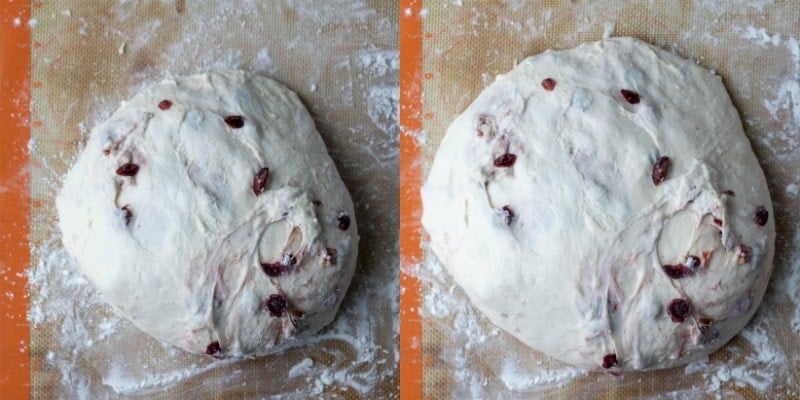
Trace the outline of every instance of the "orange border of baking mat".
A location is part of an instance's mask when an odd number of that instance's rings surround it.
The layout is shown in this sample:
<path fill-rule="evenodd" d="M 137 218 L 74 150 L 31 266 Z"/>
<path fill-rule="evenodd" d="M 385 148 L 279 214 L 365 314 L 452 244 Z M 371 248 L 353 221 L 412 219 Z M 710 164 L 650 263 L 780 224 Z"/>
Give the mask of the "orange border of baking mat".
<path fill-rule="evenodd" d="M 4 297 L 2 301 L 0 324 L 0 384 L 3 399 L 27 399 L 30 395 L 30 367 L 29 327 L 27 312 L 29 303 L 27 273 L 30 260 L 30 248 L 28 240 L 30 203 L 28 142 L 30 138 L 29 120 L 30 116 L 30 32 L 29 25 L 31 4 L 26 1 L 5 1 L 0 10 L 0 94 L 0 126 L 3 132 L 0 142 L 0 182 L 10 190 L 0 191 L 0 277 L 0 292 Z M 19 18 L 19 24 L 14 26 L 14 18 Z"/>
<path fill-rule="evenodd" d="M 420 119 L 422 95 L 420 78 L 422 63 L 422 0 L 401 0 L 399 16 L 400 84 L 400 113 L 399 118 L 401 127 L 400 142 L 400 258 L 401 269 L 400 282 L 400 398 L 403 400 L 422 399 L 422 322 L 419 315 L 420 297 L 420 284 L 415 275 L 415 271 L 421 259 L 419 214 L 421 209 L 419 191 L 421 180 L 420 158 L 421 152 L 415 136 L 420 134 L 422 127 Z"/>

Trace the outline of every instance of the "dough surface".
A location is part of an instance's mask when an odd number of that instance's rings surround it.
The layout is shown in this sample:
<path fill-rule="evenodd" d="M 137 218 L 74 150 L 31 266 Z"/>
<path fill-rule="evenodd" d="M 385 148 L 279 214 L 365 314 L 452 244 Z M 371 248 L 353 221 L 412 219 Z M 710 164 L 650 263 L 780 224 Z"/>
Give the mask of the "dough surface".
<path fill-rule="evenodd" d="M 697 360 L 722 346 L 744 327 L 760 303 L 771 272 L 775 233 L 767 183 L 720 78 L 689 60 L 631 38 L 613 38 L 563 51 L 548 51 L 525 60 L 490 85 L 449 127 L 422 190 L 423 225 L 429 234 L 431 248 L 472 301 L 491 321 L 534 349 L 573 365 L 589 369 L 621 371 L 666 368 Z"/>
<path fill-rule="evenodd" d="M 260 355 L 284 348 L 330 324 L 351 280 L 355 268 L 358 236 L 352 201 L 307 110 L 293 92 L 272 80 L 242 71 L 229 71 L 168 80 L 150 87 L 122 105 L 111 118 L 93 130 L 84 150 L 67 176 L 56 202 L 64 245 L 76 263 L 118 311 L 145 332 L 164 342 L 197 353 L 216 357 Z"/>

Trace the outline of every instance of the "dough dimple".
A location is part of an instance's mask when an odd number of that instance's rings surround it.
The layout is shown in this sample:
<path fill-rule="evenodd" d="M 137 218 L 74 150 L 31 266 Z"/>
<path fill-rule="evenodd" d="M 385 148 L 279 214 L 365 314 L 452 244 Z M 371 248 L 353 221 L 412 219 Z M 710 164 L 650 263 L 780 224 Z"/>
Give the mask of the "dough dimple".
<path fill-rule="evenodd" d="M 591 369 L 632 370 L 666 368 L 697 360 L 723 345 L 742 329 L 760 303 L 771 271 L 774 248 L 774 222 L 768 217 L 772 210 L 767 184 L 720 78 L 692 62 L 632 38 L 614 38 L 563 51 L 549 51 L 527 59 L 491 84 L 451 125 L 438 151 L 422 191 L 424 228 L 429 232 L 431 248 L 473 302 L 490 320 L 535 349 L 573 365 Z"/>
<path fill-rule="evenodd" d="M 275 351 L 322 328 L 332 321 L 354 271 L 359 238 L 350 197 L 306 109 L 294 93 L 272 80 L 242 71 L 229 71 L 168 80 L 153 86 L 123 104 L 109 120 L 94 128 L 85 149 L 67 175 L 56 202 L 64 245 L 77 264 L 119 312 L 144 331 L 166 343 L 197 353 L 217 357 L 257 355 Z"/>

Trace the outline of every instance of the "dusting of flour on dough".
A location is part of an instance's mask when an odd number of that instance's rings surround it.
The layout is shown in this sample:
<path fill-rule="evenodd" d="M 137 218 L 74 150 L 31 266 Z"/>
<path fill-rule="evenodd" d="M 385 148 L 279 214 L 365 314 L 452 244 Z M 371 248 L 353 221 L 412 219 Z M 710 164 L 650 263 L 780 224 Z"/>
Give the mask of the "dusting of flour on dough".
<path fill-rule="evenodd" d="M 425 261 L 416 268 L 416 276 L 427 286 L 427 292 L 423 295 L 420 313 L 427 320 L 431 320 L 437 329 L 450 336 L 448 343 L 457 344 L 442 349 L 442 361 L 446 362 L 454 372 L 455 398 L 484 398 L 501 387 L 515 393 L 537 393 L 562 387 L 579 377 L 585 376 L 589 373 L 582 369 L 566 365 L 551 366 L 540 363 L 536 370 L 529 370 L 522 366 L 517 354 L 507 357 L 496 357 L 498 349 L 507 348 L 508 335 L 500 335 L 500 329 L 492 324 L 471 304 L 463 291 L 448 278 L 440 261 L 434 257 L 427 257 Z M 496 372 L 502 386 L 489 386 L 492 376 L 487 376 L 479 366 L 492 365 L 491 369 Z"/>

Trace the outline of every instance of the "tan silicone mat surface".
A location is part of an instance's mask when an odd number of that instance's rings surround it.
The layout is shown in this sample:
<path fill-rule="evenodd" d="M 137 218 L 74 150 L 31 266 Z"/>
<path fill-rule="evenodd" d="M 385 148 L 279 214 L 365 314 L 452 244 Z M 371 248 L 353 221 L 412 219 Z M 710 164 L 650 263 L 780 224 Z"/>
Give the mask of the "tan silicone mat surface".
<path fill-rule="evenodd" d="M 423 164 L 426 172 L 448 125 L 498 74 L 508 71 L 520 60 L 550 48 L 567 49 L 587 41 L 600 40 L 608 29 L 615 36 L 633 36 L 692 59 L 721 75 L 743 120 L 746 132 L 767 176 L 774 204 L 778 238 L 774 272 L 765 300 L 746 330 L 708 360 L 685 367 L 645 373 L 630 373 L 618 377 L 602 373 L 587 373 L 542 356 L 494 326 L 476 310 L 427 248 L 425 260 L 421 266 L 423 331 L 424 391 L 425 398 L 492 398 L 503 399 L 552 398 L 654 399 L 659 398 L 722 398 L 726 399 L 795 398 L 800 395 L 797 378 L 800 349 L 800 240 L 798 185 L 800 181 L 800 53 L 797 40 L 800 36 L 800 6 L 791 1 L 667 1 L 659 2 L 637 1 L 604 2 L 572 1 L 456 1 L 424 2 L 423 89 Z"/>
<path fill-rule="evenodd" d="M 397 200 L 398 192 L 398 14 L 394 2 L 343 0 L 319 2 L 304 0 L 267 1 L 81 1 L 33 2 L 30 24 L 32 32 L 31 196 L 32 200 L 31 335 L 32 374 L 31 395 L 35 399 L 115 398 L 125 395 L 135 398 L 193 399 L 212 398 L 290 398 L 361 399 L 396 398 L 399 383 L 397 362 L 398 230 Z M 167 77 L 234 68 L 249 70 L 276 79 L 298 93 L 306 104 L 354 200 L 361 241 L 357 272 L 335 322 L 306 346 L 251 360 L 217 362 L 163 346 L 115 315 L 80 274 L 64 252 L 59 241 L 53 202 L 62 178 L 80 150 L 90 129 L 110 115 L 122 100 Z"/>

